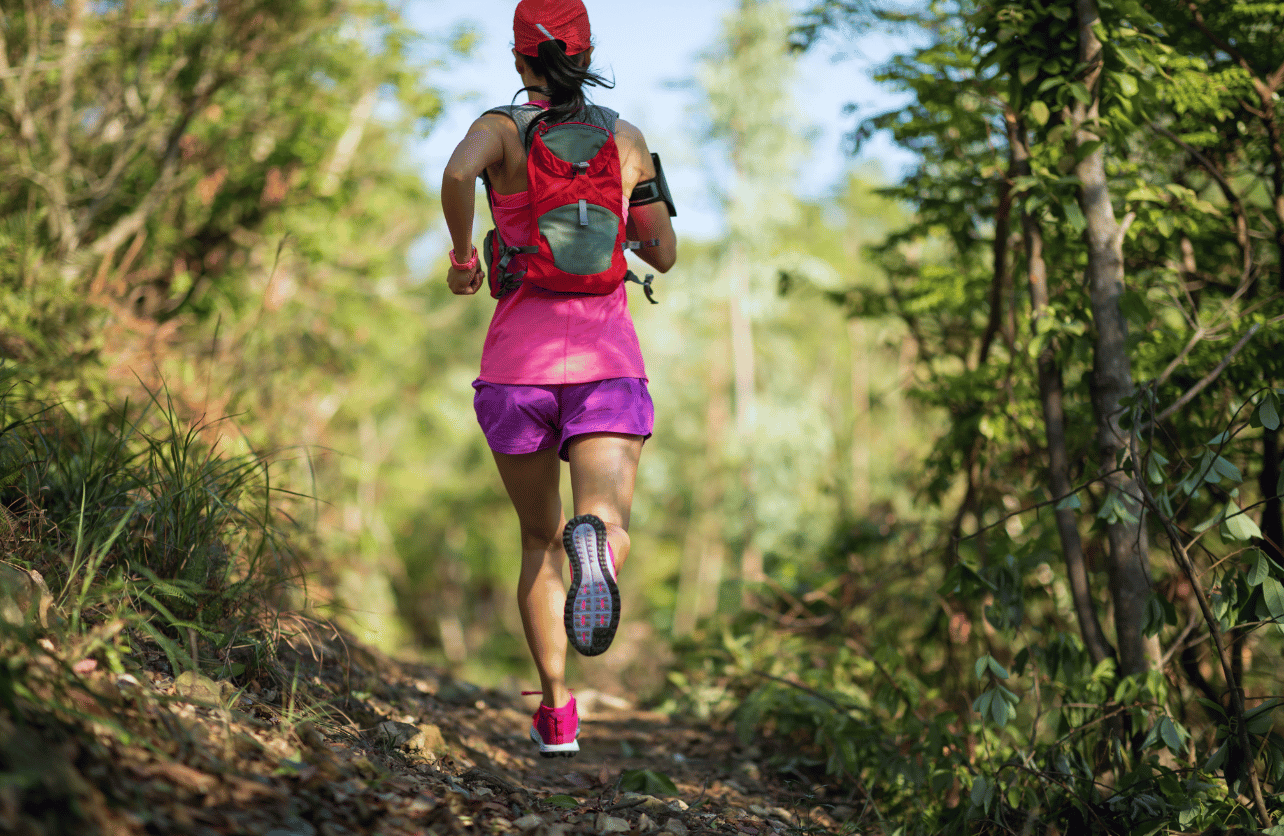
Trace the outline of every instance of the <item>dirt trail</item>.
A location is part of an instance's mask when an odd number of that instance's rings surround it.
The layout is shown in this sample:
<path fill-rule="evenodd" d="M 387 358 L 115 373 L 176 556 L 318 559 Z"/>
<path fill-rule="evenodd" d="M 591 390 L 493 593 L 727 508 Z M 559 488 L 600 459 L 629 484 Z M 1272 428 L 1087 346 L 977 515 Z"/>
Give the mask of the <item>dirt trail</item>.
<path fill-rule="evenodd" d="M 82 679 L 64 694 L 79 716 L 19 708 L 17 724 L 0 711 L 0 831 L 26 836 L 183 833 L 198 836 L 259 833 L 268 836 L 344 836 L 348 834 L 490 834 L 702 833 L 749 834 L 838 832 L 833 813 L 845 818 L 851 811 L 824 803 L 824 788 L 786 785 L 770 776 L 755 748 L 743 748 L 729 732 L 633 708 L 617 698 L 581 690 L 581 753 L 575 758 L 542 759 L 526 735 L 537 699 L 483 690 L 421 665 L 401 663 L 330 635 L 296 637 L 258 678 L 234 685 L 188 672 L 173 680 L 159 653 L 142 651 L 138 670 L 120 677 L 81 663 Z"/>

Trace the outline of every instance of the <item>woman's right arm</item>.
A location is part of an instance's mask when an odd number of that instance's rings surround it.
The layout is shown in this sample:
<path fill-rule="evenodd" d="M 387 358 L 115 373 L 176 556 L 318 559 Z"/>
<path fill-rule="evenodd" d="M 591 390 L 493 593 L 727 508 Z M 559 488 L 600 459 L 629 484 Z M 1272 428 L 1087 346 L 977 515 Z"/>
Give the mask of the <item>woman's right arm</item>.
<path fill-rule="evenodd" d="M 488 114 L 475 121 L 467 134 L 455 149 L 444 170 L 441 191 L 442 210 L 451 238 L 456 261 L 467 262 L 472 251 L 472 230 L 475 211 L 476 179 L 489 167 L 504 159 L 504 146 L 500 133 L 502 116 Z M 471 271 L 450 268 L 447 280 L 453 293 L 464 295 L 475 293 L 486 276 L 480 263 Z"/>

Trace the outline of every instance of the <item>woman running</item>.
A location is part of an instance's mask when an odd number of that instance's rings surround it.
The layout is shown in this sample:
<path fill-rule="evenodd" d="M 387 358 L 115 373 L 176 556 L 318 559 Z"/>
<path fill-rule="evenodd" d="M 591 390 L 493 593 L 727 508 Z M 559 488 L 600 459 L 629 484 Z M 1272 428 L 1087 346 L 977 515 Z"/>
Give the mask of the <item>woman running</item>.
<path fill-rule="evenodd" d="M 536 185 L 528 177 L 528 152 L 539 154 L 554 146 L 554 126 L 592 125 L 611 137 L 618 153 L 621 206 L 606 222 L 627 230 L 627 238 L 646 243 L 636 253 L 659 272 L 667 272 L 676 259 L 676 238 L 670 220 L 671 205 L 641 132 L 609 110 L 587 103 L 584 86 L 613 86 L 590 68 L 592 49 L 588 14 L 580 0 L 521 0 L 514 13 L 514 65 L 529 100 L 525 105 L 493 109 L 475 121 L 447 164 L 440 194 L 453 246 L 447 282 L 455 295 L 475 294 L 488 279 L 473 242 L 476 178 L 483 178 L 497 235 L 510 249 L 495 251 L 489 283 L 497 304 L 483 347 L 479 378 L 474 382 L 476 414 L 520 523 L 522 557 L 518 601 L 527 642 L 540 677 L 542 700 L 529 733 L 544 757 L 573 756 L 578 750 L 579 717 L 564 676 L 567 642 L 584 655 L 597 655 L 608 648 L 620 619 L 616 577 L 630 552 L 629 517 L 639 456 L 654 424 L 644 365 L 622 282 L 607 292 L 560 292 L 548 289 L 523 270 L 539 258 L 530 244 L 533 223 L 544 233 L 544 218 L 535 219 L 531 205 Z M 568 462 L 575 515 L 567 522 L 558 492 L 562 461 Z M 578 200 L 578 223 L 587 225 L 590 218 L 586 200 Z M 562 564 L 570 558 L 571 588 L 564 587 Z M 623 273 L 618 259 L 606 274 Z M 578 254 L 561 252 L 559 264 Z"/>

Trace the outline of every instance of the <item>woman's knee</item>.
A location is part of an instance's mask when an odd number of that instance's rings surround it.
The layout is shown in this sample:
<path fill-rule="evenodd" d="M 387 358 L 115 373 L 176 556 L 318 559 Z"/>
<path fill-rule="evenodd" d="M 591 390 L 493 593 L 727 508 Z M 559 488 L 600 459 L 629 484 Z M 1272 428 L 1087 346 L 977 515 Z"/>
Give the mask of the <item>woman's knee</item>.
<path fill-rule="evenodd" d="M 521 530 L 521 546 L 524 553 L 551 550 L 560 543 L 560 531 L 543 526 L 529 529 L 523 526 Z"/>

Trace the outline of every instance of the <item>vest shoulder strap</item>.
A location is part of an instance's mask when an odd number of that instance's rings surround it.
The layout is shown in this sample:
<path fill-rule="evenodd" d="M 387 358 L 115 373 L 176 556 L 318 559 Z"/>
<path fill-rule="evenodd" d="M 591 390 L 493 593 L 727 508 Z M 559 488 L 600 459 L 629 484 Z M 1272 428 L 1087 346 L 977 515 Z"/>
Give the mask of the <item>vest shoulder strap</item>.
<path fill-rule="evenodd" d="M 528 149 L 530 145 L 528 131 L 530 124 L 545 109 L 538 105 L 527 103 L 528 104 L 498 106 L 485 111 L 482 115 L 495 113 L 507 116 L 514 122 Z M 575 117 L 567 121 L 577 121 L 603 128 L 614 137 L 619 114 L 610 108 L 589 104 Z"/>

